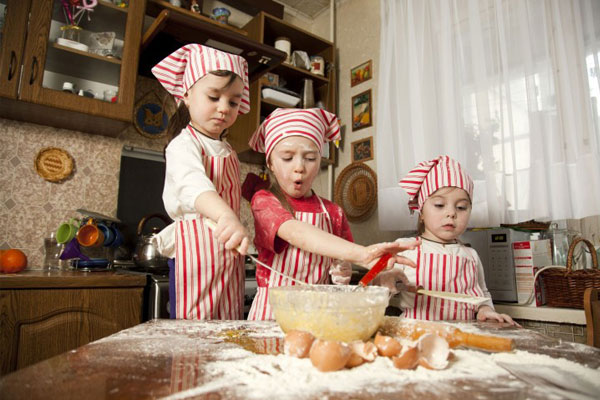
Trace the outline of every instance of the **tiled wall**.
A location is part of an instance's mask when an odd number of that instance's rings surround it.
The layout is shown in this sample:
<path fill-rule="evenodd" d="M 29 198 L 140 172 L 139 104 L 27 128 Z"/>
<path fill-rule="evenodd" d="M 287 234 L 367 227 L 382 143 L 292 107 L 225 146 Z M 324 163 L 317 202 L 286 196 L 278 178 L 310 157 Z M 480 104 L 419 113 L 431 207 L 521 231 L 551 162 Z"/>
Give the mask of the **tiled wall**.
<path fill-rule="evenodd" d="M 587 333 L 586 326 L 561 323 L 557 323 L 523 320 L 515 320 L 525 328 L 539 332 L 546 335 L 566 341 L 586 344 L 587 340 Z"/>
<path fill-rule="evenodd" d="M 139 134 L 132 125 L 116 138 L 112 138 L 4 119 L 0 120 L 0 249 L 20 248 L 27 254 L 29 267 L 36 269 L 42 267 L 44 255 L 43 239 L 61 223 L 71 217 L 80 216 L 74 210 L 81 208 L 115 217 L 117 209 L 119 174 L 121 150 L 124 145 L 162 151 L 165 145 L 165 139 L 149 139 Z M 41 178 L 34 170 L 34 160 L 38 152 L 44 147 L 58 147 L 67 151 L 75 159 L 75 171 L 69 179 L 61 183 L 50 183 Z M 141 98 L 151 90 L 161 90 L 154 81 L 140 77 L 138 81 L 137 94 Z M 242 220 L 253 237 L 254 230 L 248 203 L 242 199 Z M 248 172 L 259 172 L 259 167 L 242 163 L 241 170 L 242 182 Z"/>

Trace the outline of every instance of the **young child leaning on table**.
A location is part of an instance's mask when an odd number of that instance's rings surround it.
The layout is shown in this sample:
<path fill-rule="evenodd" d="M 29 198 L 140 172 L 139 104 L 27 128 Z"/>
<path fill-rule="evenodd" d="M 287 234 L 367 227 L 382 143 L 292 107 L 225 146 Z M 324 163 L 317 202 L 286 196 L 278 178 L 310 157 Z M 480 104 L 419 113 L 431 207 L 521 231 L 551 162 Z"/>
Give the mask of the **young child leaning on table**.
<path fill-rule="evenodd" d="M 490 295 L 485 284 L 483 266 L 475 250 L 462 244 L 458 238 L 466 229 L 470 217 L 473 192 L 473 180 L 457 161 L 447 156 L 440 156 L 435 159 L 418 164 L 398 183 L 410 196 L 408 205 L 411 212 L 417 211 L 419 215 L 417 233 L 422 242 L 418 248 L 405 251 L 401 254 L 416 263 L 416 269 L 411 268 L 404 270 L 411 285 L 429 290 L 444 291 L 482 297 L 489 297 L 489 301 L 478 307 L 473 305 L 420 295 L 405 291 L 400 293 L 404 317 L 413 319 L 436 320 L 471 320 L 476 318 L 480 321 L 491 320 L 516 324 L 509 315 L 496 313 Z M 383 271 L 376 280 L 382 285 L 394 290 L 396 279 L 389 271 Z M 398 239 L 399 243 L 410 239 Z M 401 265 L 393 269 L 405 269 Z"/>
<path fill-rule="evenodd" d="M 178 109 L 172 120 L 177 127 L 169 127 L 176 135 L 165 149 L 166 171 L 163 199 L 166 210 L 175 223 L 164 229 L 156 239 L 160 253 L 176 260 L 170 260 L 170 284 L 169 293 L 172 319 L 243 319 L 244 275 L 243 257 L 235 250 L 238 246 L 244 255 L 250 242 L 247 233 L 239 218 L 239 211 L 241 192 L 239 161 L 235 152 L 225 139 L 227 129 L 233 125 L 238 115 L 249 112 L 248 66 L 245 58 L 197 44 L 187 44 L 167 57 L 153 67 L 152 72 L 167 91 L 176 98 Z M 215 232 L 206 223 L 207 218 L 217 222 Z"/>
<path fill-rule="evenodd" d="M 419 242 L 383 243 L 365 247 L 354 243 L 348 222 L 341 208 L 334 203 L 320 197 L 312 190 L 312 184 L 320 169 L 323 142 L 340 140 L 337 116 L 322 109 L 279 109 L 270 114 L 253 135 L 249 143 L 254 150 L 265 153 L 267 167 L 276 180 L 269 190 L 260 190 L 254 194 L 251 203 L 255 224 L 255 242 L 260 260 L 282 274 L 275 273 L 257 264 L 256 275 L 258 290 L 250 310 L 248 320 L 274 319 L 269 304 L 269 288 L 296 284 L 286 276 L 311 284 L 328 284 L 331 280 L 336 284 L 349 284 L 351 273 L 351 262 L 369 268 L 385 253 L 395 254 L 399 251 L 416 248 Z M 393 265 L 394 261 L 414 267 L 413 261 L 396 255 L 389 260 L 388 265 Z M 390 273 L 398 279 L 405 279 L 400 269 Z"/>

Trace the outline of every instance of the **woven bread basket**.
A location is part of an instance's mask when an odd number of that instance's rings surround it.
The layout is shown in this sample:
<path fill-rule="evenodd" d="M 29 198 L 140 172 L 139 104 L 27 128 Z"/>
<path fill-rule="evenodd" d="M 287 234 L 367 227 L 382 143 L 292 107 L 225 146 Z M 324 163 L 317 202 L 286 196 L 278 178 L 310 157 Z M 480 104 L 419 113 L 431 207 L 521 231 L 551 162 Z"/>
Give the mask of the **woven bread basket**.
<path fill-rule="evenodd" d="M 343 169 L 336 181 L 335 185 L 334 198 L 335 202 L 341 206 L 350 222 L 358 222 L 366 220 L 374 212 L 377 202 L 377 180 L 375 172 L 365 164 L 360 162 L 355 162 Z"/>
<path fill-rule="evenodd" d="M 588 240 L 581 238 L 575 238 L 570 246 L 567 257 L 567 264 L 566 269 L 550 269 L 540 272 L 546 291 L 547 306 L 583 309 L 583 301 L 584 293 L 586 288 L 595 288 L 600 289 L 600 272 L 596 252 L 594 246 Z M 573 264 L 573 255 L 575 248 L 579 242 L 583 242 L 590 250 L 592 259 L 593 269 L 572 270 Z"/>
<path fill-rule="evenodd" d="M 59 182 L 67 178 L 72 174 L 74 166 L 74 161 L 70 154 L 66 151 L 62 149 L 53 147 L 48 147 L 39 151 L 34 161 L 34 167 L 37 173 L 44 179 L 50 182 Z"/>

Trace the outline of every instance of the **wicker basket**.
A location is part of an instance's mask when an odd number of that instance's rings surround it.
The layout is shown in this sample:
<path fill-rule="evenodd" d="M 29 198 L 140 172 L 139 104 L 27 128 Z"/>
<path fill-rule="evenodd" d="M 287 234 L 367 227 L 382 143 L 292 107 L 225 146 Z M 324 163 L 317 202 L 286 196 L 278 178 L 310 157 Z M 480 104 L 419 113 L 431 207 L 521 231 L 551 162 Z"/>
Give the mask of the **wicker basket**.
<path fill-rule="evenodd" d="M 546 290 L 547 306 L 554 307 L 561 307 L 583 309 L 583 302 L 584 292 L 586 288 L 600 288 L 600 272 L 596 252 L 593 245 L 588 240 L 581 238 L 576 238 L 571 244 L 568 252 L 566 269 L 551 269 L 543 271 L 541 274 Z M 593 265 L 593 269 L 572 270 L 573 262 L 573 255 L 576 245 L 580 242 L 586 243 L 591 253 Z"/>
<path fill-rule="evenodd" d="M 335 184 L 334 201 L 342 207 L 346 215 L 347 219 L 351 222 L 360 222 L 369 218 L 373 213 L 377 204 L 377 178 L 375 172 L 365 164 L 360 162 L 355 162 L 344 168 L 338 177 Z"/>
<path fill-rule="evenodd" d="M 37 173 L 44 179 L 50 182 L 58 183 L 68 178 L 72 174 L 74 167 L 74 163 L 73 159 L 69 153 L 61 148 L 49 147 L 40 150 L 34 160 L 34 166 Z"/>

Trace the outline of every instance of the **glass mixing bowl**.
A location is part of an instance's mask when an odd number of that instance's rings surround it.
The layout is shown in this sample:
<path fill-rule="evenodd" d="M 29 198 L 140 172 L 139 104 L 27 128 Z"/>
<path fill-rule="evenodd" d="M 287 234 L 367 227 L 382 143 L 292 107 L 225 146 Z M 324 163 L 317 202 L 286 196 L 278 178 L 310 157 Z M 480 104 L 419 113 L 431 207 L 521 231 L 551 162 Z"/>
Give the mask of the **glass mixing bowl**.
<path fill-rule="evenodd" d="M 386 307 L 389 301 L 389 292 L 387 288 L 375 286 L 369 286 L 355 290 L 357 286 L 335 285 L 305 285 L 297 286 L 273 287 L 269 289 L 270 297 L 269 301 L 277 322 L 285 333 L 293 329 L 311 332 L 316 338 L 349 342 L 355 340 L 367 340 L 374 334 L 383 321 Z"/>

